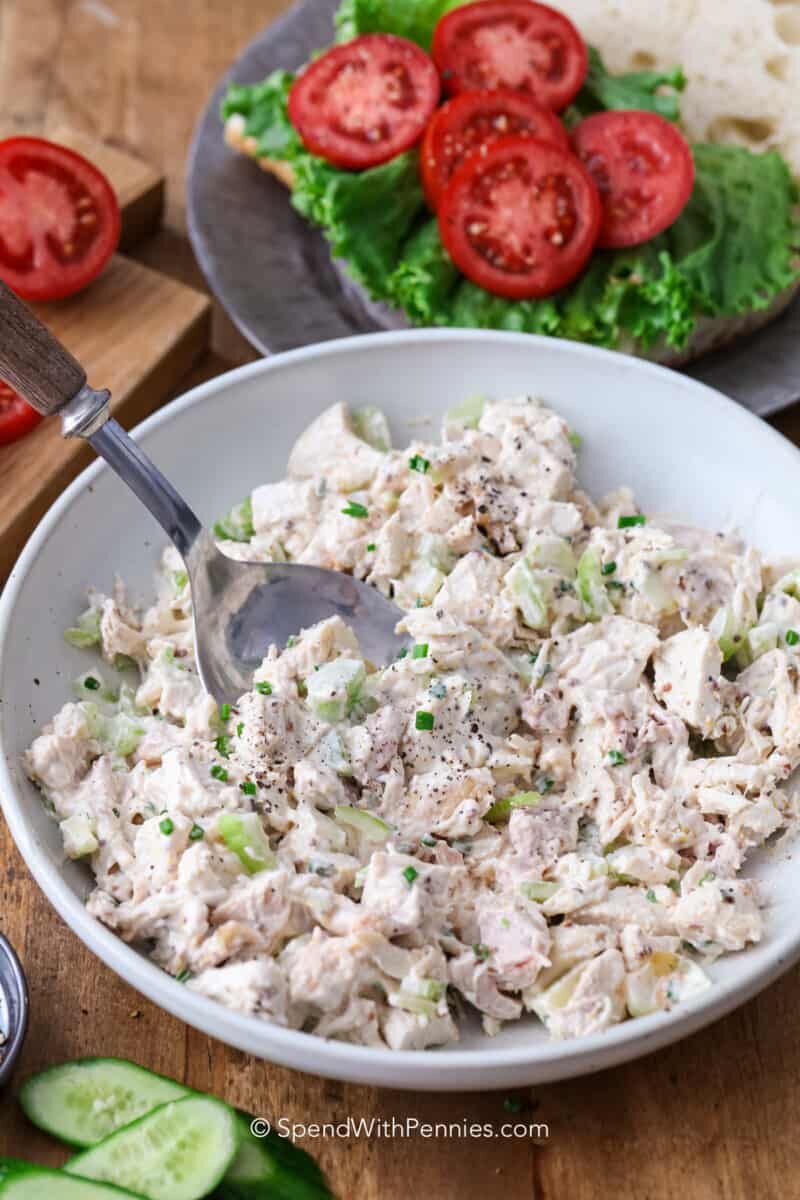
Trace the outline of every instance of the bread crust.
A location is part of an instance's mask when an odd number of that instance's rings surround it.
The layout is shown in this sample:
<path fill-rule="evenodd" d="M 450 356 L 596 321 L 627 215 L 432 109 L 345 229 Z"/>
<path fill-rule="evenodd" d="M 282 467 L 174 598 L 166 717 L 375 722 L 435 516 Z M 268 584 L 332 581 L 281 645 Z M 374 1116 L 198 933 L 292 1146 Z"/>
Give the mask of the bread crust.
<path fill-rule="evenodd" d="M 638 349 L 633 341 L 620 345 L 619 349 L 670 367 L 684 366 L 710 352 L 739 341 L 769 324 L 781 315 L 800 291 L 800 277 L 794 283 L 776 295 L 768 307 L 732 316 L 714 317 L 700 316 L 686 345 L 679 349 L 663 344 L 658 344 L 645 351 Z M 290 190 L 294 187 L 294 171 L 288 163 L 259 156 L 256 138 L 246 137 L 244 117 L 235 114 L 227 119 L 225 126 L 225 139 L 228 145 L 254 159 L 262 169 L 276 178 Z M 355 290 L 362 291 L 357 284 L 349 280 Z M 368 310 L 373 304 L 363 297 Z"/>

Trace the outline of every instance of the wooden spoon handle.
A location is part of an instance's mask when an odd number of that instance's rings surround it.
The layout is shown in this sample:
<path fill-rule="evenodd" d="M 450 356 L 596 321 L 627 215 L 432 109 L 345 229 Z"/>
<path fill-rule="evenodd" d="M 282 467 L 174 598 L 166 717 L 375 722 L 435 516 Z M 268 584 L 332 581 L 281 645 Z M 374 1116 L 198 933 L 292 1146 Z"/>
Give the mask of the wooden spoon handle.
<path fill-rule="evenodd" d="M 0 375 L 39 412 L 46 415 L 57 414 L 79 393 L 86 383 L 85 370 L 6 284 L 0 281 Z"/>

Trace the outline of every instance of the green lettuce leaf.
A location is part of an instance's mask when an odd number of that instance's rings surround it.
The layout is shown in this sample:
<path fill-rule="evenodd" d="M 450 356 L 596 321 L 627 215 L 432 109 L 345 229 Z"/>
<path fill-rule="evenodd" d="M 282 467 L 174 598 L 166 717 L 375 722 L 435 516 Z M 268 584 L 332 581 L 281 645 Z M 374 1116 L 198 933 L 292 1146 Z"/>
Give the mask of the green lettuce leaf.
<path fill-rule="evenodd" d="M 406 38 L 429 50 L 434 29 L 441 15 L 469 0 L 342 0 L 335 18 L 337 42 L 346 41 L 362 34 L 378 32 L 391 33 Z"/>
<path fill-rule="evenodd" d="M 589 46 L 589 68 L 584 85 L 567 114 L 568 123 L 597 111 L 616 109 L 628 110 L 633 109 L 654 111 L 672 122 L 680 118 L 680 94 L 686 86 L 686 77 L 679 66 L 668 72 L 646 71 L 614 75 L 608 72 L 598 51 Z"/>
<path fill-rule="evenodd" d="M 245 118 L 245 133 L 256 140 L 259 155 L 287 161 L 294 170 L 293 205 L 324 231 L 333 252 L 372 297 L 403 309 L 415 324 L 500 329 L 564 337 L 604 346 L 645 350 L 655 345 L 685 346 L 700 315 L 727 316 L 765 307 L 798 276 L 796 257 L 800 239 L 791 213 L 797 194 L 785 161 L 775 152 L 757 155 L 739 147 L 702 144 L 693 147 L 697 179 L 691 199 L 675 225 L 645 245 L 622 251 L 597 251 L 581 278 L 550 298 L 520 302 L 493 296 L 462 277 L 448 256 L 422 195 L 416 152 L 406 153 L 381 166 L 357 173 L 337 169 L 306 151 L 288 119 L 286 105 L 293 76 L 280 70 L 256 86 L 232 86 L 222 105 L 223 118 L 237 112 Z M 683 73 L 642 72 L 616 77 L 606 72 L 599 55 L 592 51 L 589 77 L 572 110 L 573 118 L 603 107 L 648 107 L 675 120 Z M 425 41 L 449 0 L 346 0 L 340 9 L 339 36 L 377 27 Z"/>

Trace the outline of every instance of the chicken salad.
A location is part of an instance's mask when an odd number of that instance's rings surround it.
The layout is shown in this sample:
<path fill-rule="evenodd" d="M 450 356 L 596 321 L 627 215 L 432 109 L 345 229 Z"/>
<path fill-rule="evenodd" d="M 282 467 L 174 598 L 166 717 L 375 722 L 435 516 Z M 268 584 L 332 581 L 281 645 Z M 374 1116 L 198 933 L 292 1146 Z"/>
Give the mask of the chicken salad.
<path fill-rule="evenodd" d="M 762 937 L 764 897 L 740 872 L 749 854 L 797 816 L 792 774 L 799 761 L 800 570 L 768 563 L 734 535 L 707 532 L 642 513 L 624 487 L 595 504 L 576 482 L 577 439 L 557 413 L 523 396 L 506 402 L 469 401 L 447 414 L 440 445 L 420 441 L 395 451 L 382 413 L 333 405 L 302 434 L 290 455 L 286 480 L 259 487 L 215 529 L 223 551 L 241 559 L 282 559 L 348 571 L 372 583 L 404 609 L 409 649 L 389 665 L 366 662 L 351 630 L 335 617 L 268 651 L 248 695 L 218 709 L 194 671 L 189 580 L 175 551 L 164 551 L 155 604 L 133 608 L 121 583 L 108 596 L 96 592 L 67 639 L 104 657 L 76 682 L 76 695 L 33 742 L 25 764 L 61 827 L 67 856 L 86 859 L 95 879 L 88 910 L 196 992 L 286 1026 L 364 1044 L 412 1050 L 455 1042 L 466 1010 L 478 1010 L 487 1034 L 532 1012 L 555 1039 L 598 1032 L 624 1019 L 671 1008 L 710 986 L 709 963 Z"/>

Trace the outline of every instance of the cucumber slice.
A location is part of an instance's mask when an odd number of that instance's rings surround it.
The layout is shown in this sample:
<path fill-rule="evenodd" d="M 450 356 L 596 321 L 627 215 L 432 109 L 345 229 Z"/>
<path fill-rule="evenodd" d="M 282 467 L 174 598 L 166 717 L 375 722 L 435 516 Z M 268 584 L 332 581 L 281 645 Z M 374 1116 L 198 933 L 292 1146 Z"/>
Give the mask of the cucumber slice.
<path fill-rule="evenodd" d="M 168 1101 L 182 1099 L 191 1094 L 189 1090 L 173 1080 L 152 1073 L 128 1061 L 111 1058 L 88 1058 L 53 1067 L 29 1078 L 20 1089 L 19 1100 L 25 1114 L 33 1124 L 64 1142 L 80 1148 L 93 1146 L 114 1132 Z"/>
<path fill-rule="evenodd" d="M 333 1195 L 328 1188 L 324 1176 L 314 1160 L 289 1140 L 271 1131 L 266 1137 L 258 1138 L 250 1131 L 251 1117 L 240 1112 L 239 1117 L 243 1138 L 241 1147 L 222 1183 L 214 1194 L 214 1200 L 333 1200 Z"/>
<path fill-rule="evenodd" d="M 140 1200 L 135 1194 L 112 1185 L 74 1178 L 61 1171 L 53 1170 L 18 1160 L 0 1159 L 0 1199 L 5 1200 L 127 1200 Z"/>
<path fill-rule="evenodd" d="M 198 1200 L 216 1187 L 235 1158 L 241 1139 L 241 1126 L 234 1110 L 219 1100 L 196 1095 L 163 1105 L 121 1129 L 94 1147 L 78 1155 L 67 1163 L 65 1169 L 71 1175 L 109 1182 L 137 1191 L 150 1200 Z"/>

